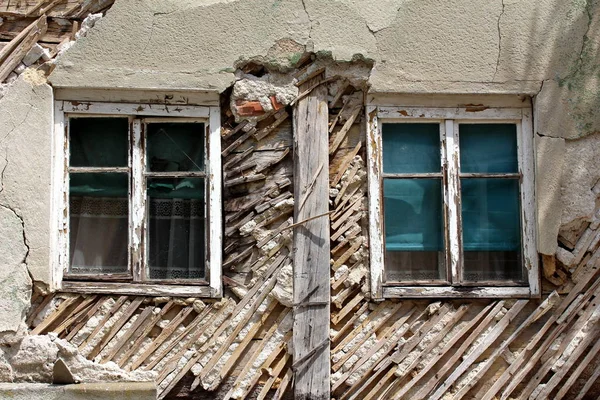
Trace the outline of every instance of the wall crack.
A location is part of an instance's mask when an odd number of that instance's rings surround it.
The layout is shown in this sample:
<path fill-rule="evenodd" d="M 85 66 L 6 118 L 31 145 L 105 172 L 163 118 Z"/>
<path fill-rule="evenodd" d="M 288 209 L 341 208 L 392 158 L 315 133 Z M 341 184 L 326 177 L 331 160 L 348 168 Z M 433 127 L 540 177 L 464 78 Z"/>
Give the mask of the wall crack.
<path fill-rule="evenodd" d="M 10 211 L 20 220 L 22 227 L 23 236 L 23 240 L 24 244 L 27 249 L 22 261 L 21 262 L 27 266 L 27 259 L 30 252 L 30 247 L 27 240 L 25 230 L 25 225 L 24 220 L 21 215 L 20 215 L 11 207 L 5 204 L 0 204 L 0 207 L 2 207 Z"/>
<path fill-rule="evenodd" d="M 501 19 L 503 16 L 505 12 L 505 5 L 504 0 L 502 0 L 502 8 L 497 20 L 498 43 L 498 52 L 495 69 L 492 81 L 495 81 L 496 75 L 497 75 L 500 61 L 502 44 L 501 25 Z"/>
<path fill-rule="evenodd" d="M 311 35 L 312 35 L 313 22 L 307 9 L 305 2 L 305 0 L 300 0 L 302 1 L 302 5 L 305 12 L 309 21 L 309 31 L 308 38 L 311 39 L 312 39 Z"/>
<path fill-rule="evenodd" d="M 4 174 L 8 166 L 8 150 L 6 149 L 4 158 L 5 164 L 2 170 L 1 172 L 0 170 L 0 193 L 2 193 L 4 189 Z"/>

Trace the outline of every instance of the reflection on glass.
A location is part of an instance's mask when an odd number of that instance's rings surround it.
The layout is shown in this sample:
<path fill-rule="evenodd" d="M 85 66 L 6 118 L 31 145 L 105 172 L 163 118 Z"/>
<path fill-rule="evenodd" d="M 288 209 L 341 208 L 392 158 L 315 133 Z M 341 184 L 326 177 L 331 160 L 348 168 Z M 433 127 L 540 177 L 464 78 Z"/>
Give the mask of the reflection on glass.
<path fill-rule="evenodd" d="M 437 280 L 446 278 L 444 255 L 444 236 L 441 179 L 384 179 L 385 247 L 386 280 L 396 281 L 411 280 Z"/>
<path fill-rule="evenodd" d="M 459 128 L 460 154 L 460 168 L 462 173 L 514 173 L 518 172 L 516 124 L 460 124 Z"/>
<path fill-rule="evenodd" d="M 149 234 L 149 279 L 201 279 L 205 277 L 205 221 L 204 178 L 149 178 L 148 182 L 149 216 L 148 226 Z"/>
<path fill-rule="evenodd" d="M 439 124 L 403 123 L 385 123 L 382 128 L 383 160 L 383 173 L 419 173 L 440 172 L 441 168 L 440 155 L 440 131 Z"/>
<path fill-rule="evenodd" d="M 69 118 L 69 125 L 70 155 L 70 166 L 79 167 L 127 167 L 128 163 L 128 130 L 129 124 L 127 118 Z"/>
<path fill-rule="evenodd" d="M 154 172 L 201 171 L 204 169 L 204 124 L 200 123 L 150 123 L 147 128 L 147 158 L 149 171 Z"/>
<path fill-rule="evenodd" d="M 470 178 L 461 180 L 462 221 L 463 227 L 464 277 L 466 281 L 515 280 L 524 280 L 521 256 L 521 242 L 519 184 L 518 179 L 508 179 Z"/>
<path fill-rule="evenodd" d="M 70 264 L 69 273 L 76 274 L 98 274 L 125 273 L 128 269 L 128 175 L 115 173 L 100 173 L 94 174 L 70 174 L 70 196 L 69 200 L 70 214 Z"/>

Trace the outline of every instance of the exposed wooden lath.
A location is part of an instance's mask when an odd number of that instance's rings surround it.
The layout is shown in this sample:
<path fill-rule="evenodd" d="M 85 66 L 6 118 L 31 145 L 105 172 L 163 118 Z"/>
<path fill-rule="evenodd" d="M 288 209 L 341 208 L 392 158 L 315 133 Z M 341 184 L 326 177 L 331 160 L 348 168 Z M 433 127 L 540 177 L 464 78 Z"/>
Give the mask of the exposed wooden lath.
<path fill-rule="evenodd" d="M 114 0 L 22 0 L 18 1 L 4 1 L 0 5 L 0 83 L 14 79 L 28 67 L 40 68 L 47 73 L 52 70 L 51 60 L 57 55 L 60 46 L 74 40 L 83 20 L 91 13 L 103 13 L 112 6 Z"/>

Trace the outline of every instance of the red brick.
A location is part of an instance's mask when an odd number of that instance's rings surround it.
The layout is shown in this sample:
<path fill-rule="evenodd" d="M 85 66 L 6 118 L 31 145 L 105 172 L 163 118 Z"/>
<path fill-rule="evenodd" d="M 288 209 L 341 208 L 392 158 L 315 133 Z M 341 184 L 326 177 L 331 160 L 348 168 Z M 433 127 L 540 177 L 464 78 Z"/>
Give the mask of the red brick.
<path fill-rule="evenodd" d="M 261 115 L 265 113 L 264 109 L 259 101 L 248 101 L 238 100 L 236 103 L 236 108 L 238 115 L 243 116 L 252 116 Z"/>

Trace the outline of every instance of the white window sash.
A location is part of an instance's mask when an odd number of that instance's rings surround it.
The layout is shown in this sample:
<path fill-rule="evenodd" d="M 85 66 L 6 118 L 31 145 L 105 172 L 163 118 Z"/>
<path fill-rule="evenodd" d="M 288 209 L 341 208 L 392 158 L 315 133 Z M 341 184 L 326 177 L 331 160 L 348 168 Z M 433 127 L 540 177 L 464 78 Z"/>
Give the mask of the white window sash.
<path fill-rule="evenodd" d="M 442 107 L 434 108 L 412 107 L 395 107 L 368 105 L 366 109 L 367 131 L 367 154 L 369 203 L 371 283 L 371 296 L 374 301 L 392 297 L 473 297 L 497 298 L 508 297 L 538 297 L 541 292 L 536 248 L 533 147 L 531 110 L 521 108 L 478 108 L 474 111 L 466 107 Z M 382 178 L 382 150 L 381 127 L 384 122 L 440 122 L 440 138 L 444 178 L 444 197 L 446 217 L 446 237 L 447 267 L 452 282 L 452 286 L 430 286 L 384 285 L 384 257 L 385 253 L 383 233 L 384 229 Z M 517 127 L 518 158 L 520 175 L 521 229 L 523 260 L 528 280 L 528 286 L 508 286 L 502 282 L 485 286 L 461 285 L 463 271 L 459 163 L 460 156 L 458 126 L 460 121 L 483 123 L 514 123 Z"/>
<path fill-rule="evenodd" d="M 220 108 L 216 106 L 205 107 L 201 106 L 161 105 L 147 104 L 56 101 L 54 113 L 53 158 L 51 217 L 52 234 L 50 239 L 51 251 L 51 290 L 66 290 L 74 292 L 128 294 L 148 294 L 184 296 L 221 297 L 223 292 L 221 267 L 222 261 L 221 159 Z M 132 277 L 132 283 L 63 281 L 63 277 L 69 267 L 69 175 L 68 171 L 69 159 L 68 118 L 71 114 L 80 117 L 91 117 L 130 116 L 130 145 L 129 168 L 130 174 L 129 205 L 129 266 Z M 147 262 L 145 251 L 146 239 L 142 236 L 147 229 L 146 202 L 145 151 L 142 145 L 143 133 L 143 121 L 144 117 L 158 117 L 177 122 L 177 118 L 192 118 L 205 123 L 206 133 L 205 170 L 206 198 L 206 253 L 205 268 L 208 285 L 187 285 L 159 284 L 146 281 L 145 270 Z"/>

